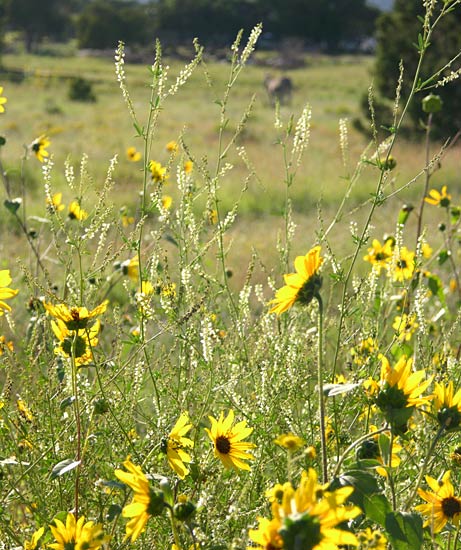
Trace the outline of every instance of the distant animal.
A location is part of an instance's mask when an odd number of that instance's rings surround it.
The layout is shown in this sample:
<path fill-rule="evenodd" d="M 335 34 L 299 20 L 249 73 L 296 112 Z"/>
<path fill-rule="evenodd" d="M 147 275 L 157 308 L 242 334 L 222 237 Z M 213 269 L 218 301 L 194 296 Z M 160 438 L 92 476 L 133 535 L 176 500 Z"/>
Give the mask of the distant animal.
<path fill-rule="evenodd" d="M 293 89 L 293 85 L 292 80 L 288 77 L 274 76 L 267 74 L 264 80 L 264 86 L 267 92 L 270 103 L 273 105 L 278 101 L 281 104 L 290 103 Z"/>

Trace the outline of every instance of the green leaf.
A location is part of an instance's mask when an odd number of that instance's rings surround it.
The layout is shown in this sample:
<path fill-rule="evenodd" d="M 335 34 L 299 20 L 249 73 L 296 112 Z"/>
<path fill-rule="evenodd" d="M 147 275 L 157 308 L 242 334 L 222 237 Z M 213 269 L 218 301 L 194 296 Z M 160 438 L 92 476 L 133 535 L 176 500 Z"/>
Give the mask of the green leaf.
<path fill-rule="evenodd" d="M 380 434 L 378 438 L 378 443 L 380 451 L 381 456 L 384 464 L 389 464 L 390 455 L 391 451 L 390 446 L 390 441 L 389 437 L 384 434 Z"/>
<path fill-rule="evenodd" d="M 50 475 L 51 479 L 55 479 L 60 476 L 61 476 L 70 471 L 71 471 L 80 465 L 81 461 L 74 461 L 71 459 L 65 459 L 54 466 L 52 470 Z"/>
<path fill-rule="evenodd" d="M 421 517 L 415 513 L 389 512 L 386 517 L 385 528 L 389 537 L 393 550 L 407 550 L 411 548 L 413 550 L 421 550 L 423 542 L 423 530 Z"/>
<path fill-rule="evenodd" d="M 439 265 L 443 265 L 448 259 L 451 255 L 451 252 L 445 249 L 443 250 L 441 250 L 438 256 L 438 263 Z"/>
<path fill-rule="evenodd" d="M 363 503 L 363 510 L 367 518 L 373 521 L 385 529 L 386 523 L 386 518 L 390 512 L 392 514 L 392 509 L 391 505 L 386 497 L 382 494 L 376 494 L 369 496 L 365 495 Z"/>
<path fill-rule="evenodd" d="M 4 202 L 4 206 L 13 214 L 15 214 L 19 208 L 23 200 L 19 197 L 12 200 L 10 200 L 6 199 Z"/>
<path fill-rule="evenodd" d="M 120 505 L 116 504 L 112 504 L 109 508 L 106 517 L 107 521 L 111 522 L 115 519 L 120 515 L 122 511 L 122 507 Z"/>
<path fill-rule="evenodd" d="M 443 285 L 441 279 L 437 275 L 431 274 L 428 278 L 428 286 L 430 290 L 433 294 L 439 298 L 440 302 L 444 305 L 446 304 L 445 300 L 445 296 L 443 290 Z"/>
<path fill-rule="evenodd" d="M 351 486 L 354 488 L 354 492 L 349 496 L 348 500 L 359 507 L 364 511 L 365 505 L 365 500 L 374 494 L 381 493 L 381 489 L 374 475 L 367 471 L 351 469 L 345 472 L 337 478 L 331 483 L 332 488 Z"/>
<path fill-rule="evenodd" d="M 5 145 L 6 143 L 6 138 L 2 136 L 0 136 L 0 147 Z"/>
<path fill-rule="evenodd" d="M 68 407 L 72 405 L 75 400 L 75 396 L 69 396 L 61 401 L 60 404 L 60 409 L 63 410 Z"/>

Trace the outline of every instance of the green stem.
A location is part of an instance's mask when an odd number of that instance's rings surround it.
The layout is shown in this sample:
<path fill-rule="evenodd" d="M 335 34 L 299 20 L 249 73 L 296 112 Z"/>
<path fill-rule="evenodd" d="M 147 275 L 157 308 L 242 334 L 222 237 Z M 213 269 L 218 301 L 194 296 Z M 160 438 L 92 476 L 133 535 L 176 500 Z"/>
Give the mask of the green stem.
<path fill-rule="evenodd" d="M 365 434 L 356 440 L 350 445 L 347 448 L 343 453 L 339 459 L 334 472 L 333 477 L 335 477 L 339 474 L 340 468 L 345 459 L 350 452 L 356 447 L 368 439 L 372 438 L 377 435 L 385 431 L 389 430 L 389 426 L 383 426 L 383 427 L 373 432 Z"/>
<path fill-rule="evenodd" d="M 320 427 L 321 450 L 322 460 L 322 471 L 323 483 L 327 483 L 328 479 L 327 448 L 326 443 L 325 420 L 325 405 L 323 391 L 323 302 L 320 295 L 317 293 L 315 297 L 318 303 L 318 340 L 317 381 L 319 405 Z"/>
<path fill-rule="evenodd" d="M 425 199 L 428 193 L 429 185 L 431 174 L 429 168 L 430 156 L 429 158 L 430 148 L 430 134 L 432 123 L 432 113 L 429 113 L 427 122 L 426 126 L 425 145 L 425 181 L 424 190 L 419 209 L 416 237 L 416 243 L 415 247 L 417 247 L 420 236 L 421 236 L 423 215 L 425 203 Z"/>
<path fill-rule="evenodd" d="M 396 509 L 396 497 L 394 481 L 393 473 L 392 468 L 392 453 L 395 435 L 394 437 L 394 431 L 395 430 L 391 429 L 390 436 L 389 449 L 389 453 L 387 466 L 387 470 L 389 485 L 391 493 L 392 501 L 392 507 L 395 512 Z"/>
<path fill-rule="evenodd" d="M 418 477 L 412 493 L 405 504 L 404 509 L 407 510 L 409 509 L 413 501 L 416 496 L 424 474 L 426 470 L 430 458 L 435 448 L 445 429 L 445 426 L 441 426 L 435 436 L 429 448 L 424 460 L 422 467 L 420 468 Z"/>
<path fill-rule="evenodd" d="M 172 508 L 168 507 L 170 518 L 171 527 L 173 536 L 177 550 L 182 550 L 181 542 L 180 541 L 178 532 Z"/>
<path fill-rule="evenodd" d="M 78 335 L 78 331 L 76 330 L 72 341 L 71 360 L 72 393 L 73 391 L 74 401 L 73 406 L 76 424 L 77 438 L 77 444 L 76 461 L 81 462 L 81 424 L 79 404 L 78 394 L 77 373 L 77 368 L 75 360 L 76 352 L 76 346 Z M 81 468 L 81 463 L 79 463 L 76 469 L 74 504 L 76 521 L 78 519 L 79 509 L 79 488 Z"/>

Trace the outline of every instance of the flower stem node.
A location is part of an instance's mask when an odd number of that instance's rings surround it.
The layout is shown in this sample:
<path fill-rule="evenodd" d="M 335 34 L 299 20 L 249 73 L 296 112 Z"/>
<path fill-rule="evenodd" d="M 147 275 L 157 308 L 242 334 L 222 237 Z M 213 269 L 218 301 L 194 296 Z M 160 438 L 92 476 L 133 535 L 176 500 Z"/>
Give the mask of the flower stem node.
<path fill-rule="evenodd" d="M 442 109 L 443 102 L 440 96 L 432 93 L 423 98 L 422 103 L 422 108 L 425 113 L 430 114 L 438 112 Z"/>
<path fill-rule="evenodd" d="M 313 549 L 319 544 L 322 539 L 321 526 L 319 519 L 315 516 L 311 516 L 307 513 L 301 513 L 284 518 L 282 527 L 279 531 L 284 543 L 284 549 L 289 550 L 294 550 L 299 548 L 308 549 Z"/>
<path fill-rule="evenodd" d="M 196 509 L 195 505 L 192 501 L 188 500 L 185 502 L 179 502 L 174 505 L 173 509 L 173 513 L 174 517 L 180 521 L 185 522 L 192 518 L 195 513 Z"/>

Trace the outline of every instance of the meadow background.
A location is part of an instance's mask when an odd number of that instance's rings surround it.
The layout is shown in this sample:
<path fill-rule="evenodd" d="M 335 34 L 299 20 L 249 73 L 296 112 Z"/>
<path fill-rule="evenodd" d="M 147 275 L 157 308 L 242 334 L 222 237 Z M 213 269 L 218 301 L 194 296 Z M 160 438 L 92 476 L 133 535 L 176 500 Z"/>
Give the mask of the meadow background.
<path fill-rule="evenodd" d="M 12 276 L 0 279 L 1 312 L 0 371 L 0 548 L 32 550 L 42 547 L 68 550 L 140 548 L 207 549 L 242 548 L 327 550 L 338 548 L 459 548 L 461 398 L 459 388 L 459 207 L 461 150 L 453 136 L 425 141 L 425 128 L 397 124 L 391 133 L 363 107 L 377 73 L 373 55 L 293 48 L 299 68 L 273 68 L 280 52 L 258 46 L 259 27 L 246 29 L 236 47 L 207 46 L 184 72 L 195 51 L 190 43 L 172 50 L 151 44 L 149 63 L 124 63 L 125 77 L 117 79 L 113 54 L 103 57 L 76 54 L 75 43 L 40 43 L 28 54 L 16 32 L 5 36 L 0 75 L 5 112 L 1 113 L 3 193 L 0 221 L 0 267 Z M 308 287 L 320 272 L 324 282 L 311 298 L 278 315 L 268 310 L 296 257 L 307 253 L 320 244 L 322 260 L 303 281 Z M 238 434 L 249 443 L 231 466 L 217 446 L 216 427 L 233 410 Z M 262 84 L 267 73 L 289 75 L 294 85 L 291 101 L 274 107 Z M 424 57 L 439 11 L 452 7 L 459 17 L 459 1 L 425 3 L 419 54 Z M 90 84 L 96 101 L 71 101 L 69 92 L 76 75 Z M 146 513 L 133 528 L 128 505 L 134 497 Z M 384 356 L 396 368 L 406 364 L 411 371 L 387 379 Z M 48 156 L 40 163 L 32 146 L 46 135 Z M 68 517 L 95 522 L 78 535 Z M 427 486 L 435 493 L 435 506 L 414 510 L 428 497 Z M 167 179 L 152 175 L 150 160 L 167 169 Z M 68 215 L 72 200 L 87 214 Z M 139 123 L 136 128 L 125 101 L 128 96 Z M 142 155 L 134 163 L 126 153 L 132 146 Z M 390 394 L 396 379 L 403 404 Z M 398 121 L 406 99 L 400 98 L 394 121 Z M 297 514 L 289 504 L 297 486 Z M 75 328 L 75 315 L 91 317 Z M 411 99 L 419 105 L 427 89 Z M 185 73 L 177 90 L 166 92 Z M 315 489 L 313 496 L 306 488 L 307 477 Z M 180 467 L 171 458 L 179 448 Z M 432 189 L 433 205 L 423 201 Z M 10 297 L 4 287 L 20 291 Z"/>

